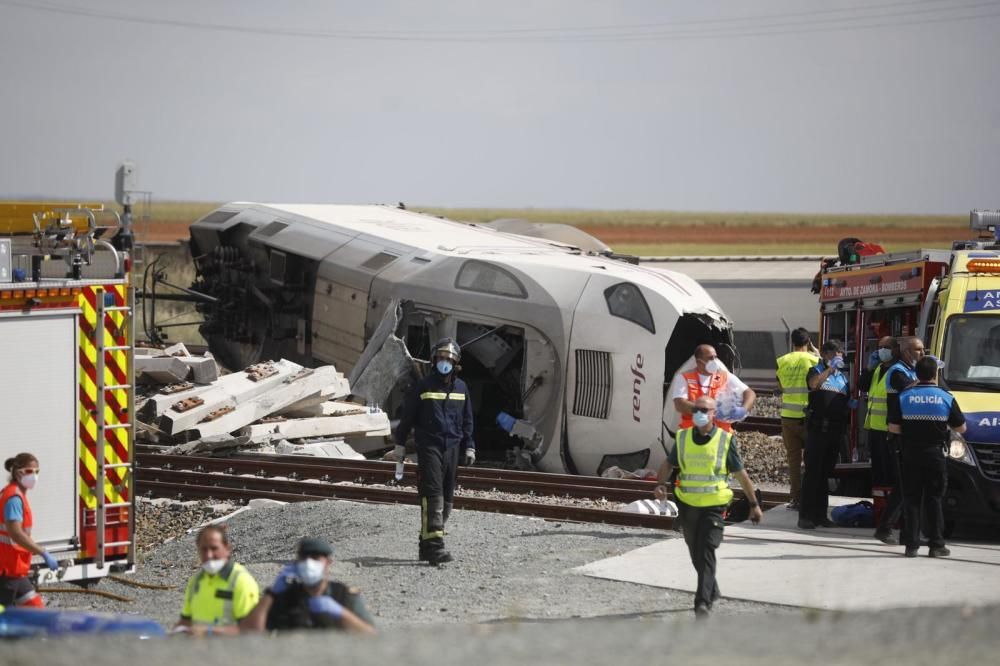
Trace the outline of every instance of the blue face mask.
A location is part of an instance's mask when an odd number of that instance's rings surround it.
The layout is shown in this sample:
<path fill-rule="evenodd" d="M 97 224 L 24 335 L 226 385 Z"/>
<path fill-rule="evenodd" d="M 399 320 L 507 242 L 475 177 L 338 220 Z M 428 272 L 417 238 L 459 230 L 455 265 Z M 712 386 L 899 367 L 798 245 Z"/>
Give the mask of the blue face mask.
<path fill-rule="evenodd" d="M 694 412 L 692 416 L 693 421 L 695 425 L 701 427 L 705 426 L 709 424 L 710 420 L 708 413 L 704 412 Z"/>
<path fill-rule="evenodd" d="M 878 357 L 880 361 L 885 362 L 892 360 L 893 356 L 892 350 L 887 348 L 878 348 Z"/>
<path fill-rule="evenodd" d="M 436 362 L 436 368 L 438 372 L 443 375 L 447 375 L 451 373 L 454 367 L 451 361 L 441 359 Z"/>

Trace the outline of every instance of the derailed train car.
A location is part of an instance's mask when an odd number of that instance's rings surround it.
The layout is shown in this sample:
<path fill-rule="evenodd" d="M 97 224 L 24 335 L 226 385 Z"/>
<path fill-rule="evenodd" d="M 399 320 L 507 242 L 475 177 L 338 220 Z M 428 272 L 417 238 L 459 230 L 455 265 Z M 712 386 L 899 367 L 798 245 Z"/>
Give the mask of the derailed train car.
<path fill-rule="evenodd" d="M 698 343 L 715 343 L 723 360 L 733 368 L 732 324 L 700 286 L 684 275 L 647 269 L 555 241 L 502 232 L 487 226 L 464 224 L 388 206 L 294 205 L 231 203 L 213 212 L 191 225 L 191 248 L 198 274 L 192 289 L 214 299 L 198 306 L 203 315 L 202 333 L 219 359 L 228 367 L 242 367 L 264 358 L 286 357 L 311 366 L 330 362 L 346 373 L 372 355 L 365 350 L 390 307 L 398 314 L 391 327 L 415 359 L 427 359 L 434 341 L 449 335 L 463 345 L 462 374 L 472 393 L 480 457 L 501 459 L 514 449 L 529 451 L 534 466 L 544 471 L 595 474 L 614 464 L 627 470 L 658 465 L 671 445 L 670 431 L 677 418 L 665 393 L 673 375 Z M 520 419 L 514 438 L 494 424 L 500 411 Z M 384 407 L 393 415 L 392 396 Z"/>

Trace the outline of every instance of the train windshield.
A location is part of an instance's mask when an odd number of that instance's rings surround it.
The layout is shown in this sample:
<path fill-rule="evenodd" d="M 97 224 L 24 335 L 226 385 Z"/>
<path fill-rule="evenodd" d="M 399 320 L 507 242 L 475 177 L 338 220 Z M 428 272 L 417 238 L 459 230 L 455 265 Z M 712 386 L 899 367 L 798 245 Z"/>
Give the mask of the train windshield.
<path fill-rule="evenodd" d="M 944 358 L 946 363 L 943 373 L 943 377 L 948 386 L 958 389 L 1000 391 L 1000 315 L 955 316 L 949 319 L 945 340 Z"/>

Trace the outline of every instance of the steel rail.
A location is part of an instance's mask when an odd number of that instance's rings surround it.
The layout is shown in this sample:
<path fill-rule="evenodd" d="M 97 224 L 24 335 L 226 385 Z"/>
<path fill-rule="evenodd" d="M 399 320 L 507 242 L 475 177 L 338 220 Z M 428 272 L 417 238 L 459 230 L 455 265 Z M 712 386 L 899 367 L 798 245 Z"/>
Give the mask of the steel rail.
<path fill-rule="evenodd" d="M 137 488 L 140 493 L 163 497 L 192 497 L 222 499 L 245 499 L 262 497 L 285 501 L 317 501 L 335 499 L 376 503 L 398 503 L 415 505 L 420 502 L 416 492 L 397 489 L 369 486 L 356 486 L 251 477 L 149 468 L 141 468 L 137 475 Z M 521 515 L 567 522 L 590 522 L 660 529 L 673 529 L 673 519 L 665 516 L 639 514 L 554 504 L 535 503 L 461 496 L 454 497 L 454 508 L 475 511 Z"/>
<path fill-rule="evenodd" d="M 286 477 L 292 480 L 304 478 L 330 482 L 343 481 L 371 484 L 384 484 L 394 477 L 395 463 L 376 461 L 359 461 L 336 459 L 312 459 L 300 456 L 274 456 L 246 454 L 234 457 L 221 458 L 142 453 L 138 457 L 139 466 L 146 468 L 177 469 L 233 475 L 253 475 L 259 478 Z M 626 503 L 650 498 L 655 484 L 651 481 L 514 471 L 500 469 L 463 467 L 459 470 L 457 484 L 462 488 L 541 496 L 601 499 Z M 765 508 L 788 502 L 786 493 L 766 492 L 761 494 Z M 416 483 L 416 465 L 405 464 L 403 483 Z M 736 496 L 743 496 L 737 488 Z"/>

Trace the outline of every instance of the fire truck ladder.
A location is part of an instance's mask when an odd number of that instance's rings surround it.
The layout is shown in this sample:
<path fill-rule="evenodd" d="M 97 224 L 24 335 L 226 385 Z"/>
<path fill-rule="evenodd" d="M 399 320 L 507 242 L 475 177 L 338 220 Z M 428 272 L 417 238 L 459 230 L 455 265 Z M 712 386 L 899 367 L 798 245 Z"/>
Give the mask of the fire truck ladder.
<path fill-rule="evenodd" d="M 105 346 L 104 323 L 106 313 L 123 312 L 130 323 L 134 309 L 134 292 L 130 286 L 127 290 L 128 296 L 128 305 L 121 306 L 107 305 L 105 298 L 106 291 L 101 288 L 96 289 L 95 307 L 96 313 L 95 341 L 96 355 L 96 447 L 96 475 L 95 486 L 96 508 L 96 565 L 99 569 L 104 567 L 106 550 L 115 548 L 128 547 L 128 562 L 133 562 L 135 554 L 134 533 L 135 512 L 134 507 L 135 488 L 134 483 L 134 444 L 131 421 L 134 413 L 134 363 L 133 359 L 134 327 L 131 323 L 126 327 L 126 345 Z M 105 391 L 126 390 L 129 396 L 127 409 L 128 423 L 105 424 Z M 128 384 L 116 384 L 110 385 L 105 383 L 105 352 L 125 351 L 128 362 Z M 129 540 L 105 542 L 108 509 L 123 509 L 128 508 Z M 105 452 L 108 430 L 124 429 L 128 438 L 128 461 L 107 464 Z M 127 501 L 116 503 L 106 503 L 105 488 L 107 472 L 112 469 L 120 470 L 123 488 L 128 488 L 129 496 Z"/>

